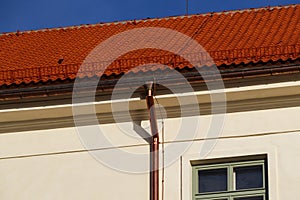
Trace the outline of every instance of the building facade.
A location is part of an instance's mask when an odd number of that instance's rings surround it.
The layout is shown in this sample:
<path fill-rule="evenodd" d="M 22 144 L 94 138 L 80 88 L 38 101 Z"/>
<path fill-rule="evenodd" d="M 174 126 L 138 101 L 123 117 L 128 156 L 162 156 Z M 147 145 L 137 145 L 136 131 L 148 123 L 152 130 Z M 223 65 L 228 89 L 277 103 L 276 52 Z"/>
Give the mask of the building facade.
<path fill-rule="evenodd" d="M 165 18 L 121 22 L 2 34 L 0 38 L 0 56 L 1 60 L 0 79 L 0 199 L 10 200 L 23 199 L 138 199 L 149 199 L 151 188 L 149 173 L 150 160 L 149 143 L 151 132 L 145 85 L 152 83 L 159 138 L 159 198 L 163 200 L 175 199 L 180 200 L 267 200 L 298 199 L 300 156 L 300 126 L 299 122 L 300 112 L 300 44 L 299 40 L 300 5 L 284 6 Z M 204 48 L 199 52 L 188 52 L 177 37 L 185 41 L 196 41 Z M 100 44 L 101 58 L 114 58 L 110 55 L 118 55 L 114 60 L 99 60 L 93 56 Z M 114 37 L 115 46 L 105 42 Z M 118 35 L 129 32 L 129 38 L 124 34 L 118 41 Z M 178 43 L 182 49 L 175 48 Z M 115 53 L 125 50 L 121 55 Z M 163 34 L 172 35 L 171 39 Z"/>

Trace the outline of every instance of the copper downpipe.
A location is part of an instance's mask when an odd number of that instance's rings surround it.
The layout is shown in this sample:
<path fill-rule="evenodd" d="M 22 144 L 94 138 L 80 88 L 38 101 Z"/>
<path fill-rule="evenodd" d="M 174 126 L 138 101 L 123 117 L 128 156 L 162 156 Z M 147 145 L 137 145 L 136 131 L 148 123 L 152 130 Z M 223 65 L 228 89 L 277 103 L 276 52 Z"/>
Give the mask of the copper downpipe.
<path fill-rule="evenodd" d="M 149 87 L 147 93 L 146 100 L 149 113 L 149 117 L 152 136 L 151 135 L 150 152 L 150 200 L 159 200 L 159 138 L 157 124 L 155 112 L 154 100 L 152 92 L 151 87 Z"/>

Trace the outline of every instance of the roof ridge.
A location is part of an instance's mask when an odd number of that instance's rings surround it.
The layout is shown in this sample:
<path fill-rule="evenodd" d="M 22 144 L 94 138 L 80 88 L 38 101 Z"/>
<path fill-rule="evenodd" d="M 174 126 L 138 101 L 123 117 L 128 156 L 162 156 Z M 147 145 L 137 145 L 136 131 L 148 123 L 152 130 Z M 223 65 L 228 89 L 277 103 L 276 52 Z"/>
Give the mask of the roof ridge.
<path fill-rule="evenodd" d="M 109 22 L 100 22 L 93 24 L 86 24 L 66 26 L 62 27 L 44 28 L 35 30 L 31 30 L 19 31 L 19 30 L 12 32 L 6 32 L 0 33 L 0 36 L 18 34 L 30 33 L 35 32 L 55 31 L 58 30 L 66 30 L 78 28 L 87 28 L 97 26 L 107 26 L 112 25 L 123 24 L 131 22 L 144 22 L 156 20 L 161 20 L 166 19 L 164 20 L 182 18 L 188 17 L 189 18 L 195 16 L 206 16 L 211 15 L 230 14 L 248 12 L 254 12 L 262 10 L 272 10 L 276 8 L 278 9 L 296 7 L 296 6 L 300 6 L 300 4 L 290 4 L 288 5 L 268 6 L 261 7 L 257 8 L 249 8 L 243 9 L 231 10 L 216 12 L 211 12 L 195 14 L 187 15 L 181 15 L 171 16 L 159 18 L 152 18 L 138 19 L 125 20 Z"/>

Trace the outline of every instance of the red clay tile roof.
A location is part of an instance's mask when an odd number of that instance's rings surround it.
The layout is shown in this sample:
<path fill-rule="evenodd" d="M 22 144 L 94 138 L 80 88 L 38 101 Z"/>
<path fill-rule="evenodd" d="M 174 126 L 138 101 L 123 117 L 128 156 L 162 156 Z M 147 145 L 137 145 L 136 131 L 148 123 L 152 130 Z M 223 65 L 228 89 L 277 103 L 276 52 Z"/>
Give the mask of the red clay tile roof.
<path fill-rule="evenodd" d="M 159 27 L 170 28 L 192 37 L 202 45 L 210 54 L 217 66 L 237 64 L 253 62 L 265 62 L 291 59 L 292 60 L 299 59 L 300 55 L 300 5 L 289 5 L 289 6 L 242 10 L 186 16 L 111 23 L 79 26 L 62 28 L 0 34 L 0 85 L 7 85 L 45 81 L 54 80 L 74 79 L 80 65 L 89 52 L 98 44 L 110 37 L 123 31 L 139 27 Z M 154 60 L 158 58 L 163 63 L 169 59 L 170 53 L 152 49 L 144 49 L 144 50 L 132 52 L 122 56 L 120 59 L 130 59 L 151 57 Z M 128 70 L 132 66 L 119 62 L 115 62 L 113 66 L 104 72 L 106 75 L 119 74 Z M 58 64 L 60 58 L 63 58 L 62 64 Z M 93 73 L 86 74 L 86 76 L 93 76 Z M 185 65 L 178 65 L 179 69 Z"/>

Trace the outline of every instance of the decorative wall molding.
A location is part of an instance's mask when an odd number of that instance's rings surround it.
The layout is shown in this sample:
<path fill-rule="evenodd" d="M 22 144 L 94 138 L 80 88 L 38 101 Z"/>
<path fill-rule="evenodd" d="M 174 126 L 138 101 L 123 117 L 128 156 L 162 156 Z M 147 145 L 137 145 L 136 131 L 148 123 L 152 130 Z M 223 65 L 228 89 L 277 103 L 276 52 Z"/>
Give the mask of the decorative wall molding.
<path fill-rule="evenodd" d="M 240 88 L 225 89 L 227 101 L 226 110 L 227 113 L 252 111 L 268 109 L 295 107 L 300 106 L 300 82 L 295 82 L 290 84 L 286 83 L 282 84 L 274 84 L 258 86 L 252 86 Z M 74 122 L 72 110 L 72 105 L 62 105 L 58 106 L 40 107 L 21 109 L 0 110 L 0 133 L 5 133 L 25 131 L 49 129 L 68 127 L 74 127 Z M 181 109 L 175 95 L 166 95 L 157 97 L 159 103 L 163 106 L 167 113 L 168 118 L 184 117 L 181 114 Z M 129 107 L 132 120 L 148 120 L 148 114 L 145 100 L 136 99 L 130 100 Z M 106 102 L 101 102 L 95 105 L 96 114 L 100 124 L 115 123 L 111 110 L 112 103 L 110 100 Z M 209 92 L 200 92 L 195 94 L 198 99 L 201 115 L 207 115 L 211 114 L 211 105 Z M 131 121 L 128 116 L 127 108 L 121 109 L 113 114 L 118 117 L 118 121 L 125 122 Z M 92 125 L 92 115 L 88 114 L 83 114 L 79 116 L 80 124 L 85 125 Z M 185 116 L 196 116 L 200 113 L 196 113 L 193 105 L 186 104 L 184 105 Z M 217 102 L 215 109 L 215 113 L 219 113 L 224 109 Z M 83 110 L 85 105 L 80 105 Z"/>

